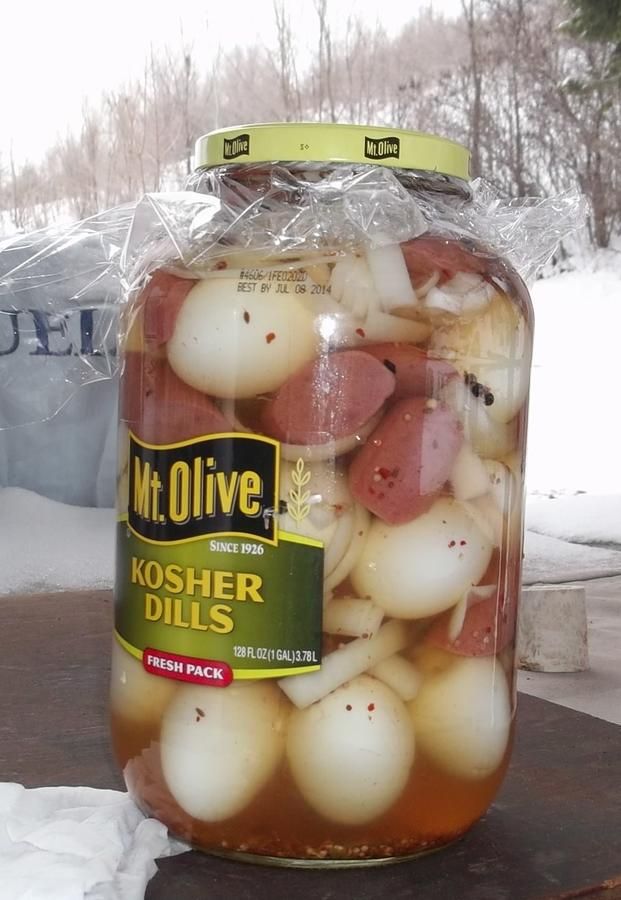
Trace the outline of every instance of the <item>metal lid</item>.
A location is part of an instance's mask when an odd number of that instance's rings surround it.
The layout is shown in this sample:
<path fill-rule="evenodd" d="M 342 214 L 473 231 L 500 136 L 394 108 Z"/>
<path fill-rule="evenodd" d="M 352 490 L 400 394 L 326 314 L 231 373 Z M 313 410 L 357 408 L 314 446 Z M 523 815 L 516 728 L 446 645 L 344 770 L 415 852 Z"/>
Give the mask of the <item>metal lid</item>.
<path fill-rule="evenodd" d="M 314 123 L 272 123 L 247 125 L 213 131 L 199 138 L 195 150 L 195 168 L 223 165 L 277 161 L 342 162 L 381 165 L 395 168 L 423 170 L 466 179 L 470 176 L 470 154 L 467 148 L 453 141 L 433 134 L 374 126 Z"/>

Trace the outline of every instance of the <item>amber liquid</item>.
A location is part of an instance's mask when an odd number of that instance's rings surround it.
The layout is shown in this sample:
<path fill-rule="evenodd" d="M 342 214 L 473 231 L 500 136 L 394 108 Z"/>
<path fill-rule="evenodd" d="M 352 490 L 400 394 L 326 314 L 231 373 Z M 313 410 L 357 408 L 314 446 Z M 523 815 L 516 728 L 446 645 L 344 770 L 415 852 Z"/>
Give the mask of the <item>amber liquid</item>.
<path fill-rule="evenodd" d="M 226 821 L 211 823 L 192 818 L 180 808 L 167 788 L 161 769 L 157 730 L 138 726 L 112 713 L 112 739 L 117 758 L 122 766 L 128 790 L 142 809 L 168 826 L 172 833 L 205 850 L 220 853 L 240 852 L 269 857 L 314 861 L 326 860 L 377 860 L 415 855 L 439 848 L 460 837 L 485 813 L 498 790 L 508 767 L 512 738 L 497 770 L 487 778 L 475 780 L 460 779 L 437 768 L 419 750 L 408 782 L 398 801 L 382 815 L 368 824 L 356 826 L 331 823 L 311 809 L 298 791 L 285 760 L 271 779 L 242 812 Z"/>

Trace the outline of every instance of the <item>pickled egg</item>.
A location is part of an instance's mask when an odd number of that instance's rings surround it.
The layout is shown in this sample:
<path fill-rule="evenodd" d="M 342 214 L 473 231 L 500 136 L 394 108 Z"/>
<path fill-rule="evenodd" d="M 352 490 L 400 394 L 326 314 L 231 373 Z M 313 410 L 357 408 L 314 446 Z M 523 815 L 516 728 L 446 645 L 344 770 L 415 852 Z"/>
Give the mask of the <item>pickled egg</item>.
<path fill-rule="evenodd" d="M 458 658 L 448 667 L 425 680 L 416 697 L 410 704 L 419 747 L 437 766 L 454 776 L 467 779 L 482 779 L 492 774 L 502 762 L 509 739 L 511 720 L 511 704 L 508 684 L 503 668 L 494 657 Z"/>
<path fill-rule="evenodd" d="M 213 822 L 228 819 L 245 808 L 273 774 L 283 754 L 288 701 L 274 683 L 258 682 L 234 682 L 226 688 L 199 686 L 182 686 L 163 717 L 161 732 L 161 761 L 165 780 L 174 798 L 185 812 L 198 819 Z"/>
<path fill-rule="evenodd" d="M 212 396 L 226 398 L 246 398 L 277 389 L 296 371 L 315 356 L 318 338 L 314 328 L 313 312 L 294 291 L 294 282 L 263 279 L 249 283 L 236 278 L 213 278 L 199 281 L 190 291 L 181 306 L 167 348 L 168 360 L 175 373 L 189 385 Z M 254 286 L 253 292 L 240 292 L 239 286 Z M 258 290 L 266 284 L 270 292 L 262 293 Z M 279 274 L 279 270 L 269 270 L 268 275 Z"/>
<path fill-rule="evenodd" d="M 496 293 L 484 312 L 474 318 L 462 319 L 449 326 L 437 328 L 430 339 L 431 354 L 449 360 L 465 374 L 472 373 L 480 383 L 484 385 L 492 401 L 486 408 L 487 415 L 495 422 L 506 423 L 513 419 L 525 402 L 528 387 L 530 366 L 530 340 L 525 320 L 516 305 L 504 294 Z"/>
<path fill-rule="evenodd" d="M 440 498 L 426 513 L 403 525 L 389 525 L 378 519 L 373 520 L 366 543 L 351 572 L 350 578 L 358 596 L 370 598 L 390 616 L 409 619 L 423 618 L 440 612 L 454 605 L 468 588 L 478 583 L 488 566 L 492 553 L 492 543 L 469 515 L 462 504 L 447 498 Z"/>
<path fill-rule="evenodd" d="M 156 725 L 179 684 L 174 681 L 148 672 L 143 667 L 142 662 L 127 651 L 114 639 L 112 649 L 111 666 L 110 705 L 112 712 L 135 723 Z"/>
<path fill-rule="evenodd" d="M 296 784 L 310 806 L 327 819 L 341 824 L 358 825 L 371 821 L 384 813 L 396 801 L 406 785 L 415 755 L 414 729 L 406 705 L 387 685 L 367 675 L 362 675 L 343 685 L 318 702 L 303 710 L 294 710 L 289 723 L 287 745 L 288 760 Z"/>

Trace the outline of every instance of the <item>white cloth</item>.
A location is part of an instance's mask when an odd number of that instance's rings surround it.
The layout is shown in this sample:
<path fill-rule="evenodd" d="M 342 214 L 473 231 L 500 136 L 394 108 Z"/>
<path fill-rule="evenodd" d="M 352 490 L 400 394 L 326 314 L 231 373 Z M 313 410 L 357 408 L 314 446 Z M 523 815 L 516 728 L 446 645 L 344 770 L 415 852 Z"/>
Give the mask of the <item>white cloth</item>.
<path fill-rule="evenodd" d="M 0 791 L 0 895 L 9 900 L 143 900 L 147 882 L 156 872 L 155 859 L 189 850 L 188 845 L 169 839 L 166 827 L 155 819 L 146 819 L 126 793 L 83 787 L 50 787 L 27 789 L 17 783 L 1 783 Z"/>

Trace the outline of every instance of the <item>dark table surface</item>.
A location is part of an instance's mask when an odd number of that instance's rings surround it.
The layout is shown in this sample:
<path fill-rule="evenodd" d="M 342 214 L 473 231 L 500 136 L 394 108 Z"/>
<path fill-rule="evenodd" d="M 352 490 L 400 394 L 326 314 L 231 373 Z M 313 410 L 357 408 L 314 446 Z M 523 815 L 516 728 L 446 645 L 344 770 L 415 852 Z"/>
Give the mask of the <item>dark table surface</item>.
<path fill-rule="evenodd" d="M 527 696 L 520 696 L 518 736 L 513 763 L 501 793 L 489 813 L 461 842 L 442 852 L 415 861 L 382 868 L 330 871 L 284 870 L 231 862 L 194 852 L 158 862 L 159 870 L 147 889 L 146 900 L 368 900 L 428 900 L 556 900 L 583 897 L 599 900 L 621 900 L 621 727 Z M 18 781 L 29 787 L 60 784 L 123 788 L 107 738 L 106 702 L 112 608 L 109 591 L 0 598 L 0 673 L 2 702 L 0 720 L 0 781 Z"/>

